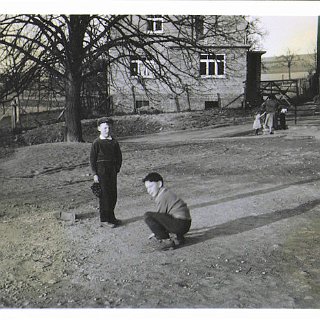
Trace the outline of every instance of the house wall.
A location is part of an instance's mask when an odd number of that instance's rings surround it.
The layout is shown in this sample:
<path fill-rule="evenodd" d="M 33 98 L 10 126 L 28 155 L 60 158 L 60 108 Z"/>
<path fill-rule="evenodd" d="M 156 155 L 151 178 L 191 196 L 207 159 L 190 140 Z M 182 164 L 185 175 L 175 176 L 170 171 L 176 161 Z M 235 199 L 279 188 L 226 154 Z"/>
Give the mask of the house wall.
<path fill-rule="evenodd" d="M 238 49 L 237 52 L 226 53 L 226 62 L 227 68 L 225 78 L 209 78 L 201 79 L 197 82 L 191 80 L 188 86 L 188 95 L 185 91 L 179 95 L 172 93 L 169 89 L 162 85 L 158 84 L 156 80 L 150 79 L 144 80 L 149 84 L 151 94 L 147 95 L 140 84 L 136 81 L 135 85 L 129 86 L 123 77 L 117 78 L 117 90 L 111 90 L 113 104 L 113 108 L 116 112 L 123 113 L 132 113 L 134 110 L 134 101 L 141 100 L 149 101 L 149 108 L 158 110 L 162 112 L 173 112 L 191 110 L 204 110 L 206 101 L 214 101 L 218 108 L 219 96 L 221 101 L 221 107 L 237 108 L 242 106 L 241 103 L 242 99 L 239 96 L 244 93 L 244 89 L 246 78 L 246 55 L 247 51 L 244 49 Z"/>
<path fill-rule="evenodd" d="M 172 50 L 171 52 L 173 65 L 178 65 L 197 77 L 195 78 L 189 78 L 180 74 L 188 88 L 180 91 L 177 84 L 177 93 L 174 93 L 166 86 L 162 84 L 155 79 L 143 79 L 143 85 L 136 79 L 127 80 L 130 75 L 130 71 L 129 64 L 127 69 L 123 64 L 111 67 L 111 72 L 114 85 L 110 91 L 112 97 L 113 109 L 116 113 L 131 113 L 135 112 L 135 101 L 148 101 L 149 105 L 138 109 L 145 111 L 149 110 L 165 112 L 172 112 L 192 110 L 204 110 L 207 103 L 207 107 L 223 107 L 234 108 L 241 107 L 241 96 L 244 92 L 246 78 L 248 46 L 244 45 L 243 40 L 241 37 L 232 43 L 227 44 L 220 40 L 221 45 L 217 44 L 217 39 L 212 37 L 206 43 L 207 46 L 217 54 L 225 54 L 225 59 L 226 71 L 224 76 L 218 77 L 203 78 L 199 76 L 200 64 L 200 54 L 195 54 L 191 69 L 189 65 L 184 65 L 182 54 L 179 50 Z M 168 25 L 164 24 L 164 32 L 173 34 L 175 31 Z M 148 87 L 148 96 L 144 88 L 144 86 Z"/>

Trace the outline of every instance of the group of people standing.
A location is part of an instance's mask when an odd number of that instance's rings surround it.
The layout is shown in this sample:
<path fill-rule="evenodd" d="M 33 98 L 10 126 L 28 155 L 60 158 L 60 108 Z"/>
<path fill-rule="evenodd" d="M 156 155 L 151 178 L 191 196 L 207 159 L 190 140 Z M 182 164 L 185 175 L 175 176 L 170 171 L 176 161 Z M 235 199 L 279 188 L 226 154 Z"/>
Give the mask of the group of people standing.
<path fill-rule="evenodd" d="M 274 94 L 270 94 L 265 102 L 262 103 L 261 108 L 262 110 L 257 112 L 254 120 L 253 127 L 255 135 L 259 135 L 259 130 L 263 128 L 263 127 L 268 129 L 269 134 L 273 134 L 273 131 L 278 119 L 276 118 L 279 111 L 280 105 Z M 287 108 L 282 108 L 280 112 L 280 129 L 284 130 L 287 128 L 286 124 L 285 115 L 287 111 Z M 265 116 L 264 122 L 262 125 L 261 120 Z"/>

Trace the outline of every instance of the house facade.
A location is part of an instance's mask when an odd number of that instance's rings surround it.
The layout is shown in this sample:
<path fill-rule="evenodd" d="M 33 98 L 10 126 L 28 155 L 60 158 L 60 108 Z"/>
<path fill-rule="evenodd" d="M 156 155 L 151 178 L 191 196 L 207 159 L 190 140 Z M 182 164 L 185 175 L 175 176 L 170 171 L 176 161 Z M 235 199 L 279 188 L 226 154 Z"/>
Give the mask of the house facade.
<path fill-rule="evenodd" d="M 110 67 L 110 75 L 113 85 L 110 86 L 110 96 L 114 112 L 122 113 L 157 112 L 176 112 L 194 110 L 202 110 L 214 108 L 237 108 L 243 106 L 243 101 L 247 91 L 246 86 L 248 75 L 248 66 L 253 55 L 249 54 L 250 46 L 247 42 L 246 21 L 237 16 L 194 16 L 194 25 L 184 26 L 184 35 L 188 32 L 190 37 L 197 37 L 199 46 L 196 50 L 190 50 L 186 56 L 187 49 L 174 44 L 168 45 L 166 49 L 159 47 L 159 51 L 163 50 L 166 58 L 163 62 L 164 66 L 170 60 L 170 67 L 173 74 L 178 76 L 176 85 L 162 82 L 155 72 L 156 68 L 151 58 L 141 58 L 141 56 L 129 55 L 125 63 Z M 141 32 L 159 34 L 178 37 L 180 31 L 161 16 L 147 16 L 145 23 L 141 23 Z M 217 25 L 217 18 L 221 27 L 214 29 L 209 27 Z M 254 81 L 259 81 L 260 69 L 258 74 Z"/>

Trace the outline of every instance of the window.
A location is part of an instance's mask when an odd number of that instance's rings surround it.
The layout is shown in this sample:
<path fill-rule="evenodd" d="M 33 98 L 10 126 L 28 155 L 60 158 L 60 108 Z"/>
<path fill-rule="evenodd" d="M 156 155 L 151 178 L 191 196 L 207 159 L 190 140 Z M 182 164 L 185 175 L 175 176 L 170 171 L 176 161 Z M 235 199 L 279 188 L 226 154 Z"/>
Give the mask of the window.
<path fill-rule="evenodd" d="M 137 58 L 132 57 L 130 63 L 130 73 L 131 77 L 138 77 L 149 78 L 153 78 L 153 74 L 150 68 L 153 67 L 153 61 L 151 60 L 145 60 L 147 59 L 142 60 Z"/>
<path fill-rule="evenodd" d="M 163 17 L 160 15 L 153 15 L 147 17 L 147 32 L 150 33 L 162 33 L 163 31 Z"/>
<path fill-rule="evenodd" d="M 205 101 L 205 110 L 209 110 L 211 109 L 218 108 L 219 106 L 219 105 L 218 101 Z"/>
<path fill-rule="evenodd" d="M 201 77 L 223 77 L 225 74 L 225 55 L 223 54 L 216 54 L 218 55 L 212 54 L 201 54 L 200 57 L 200 73 Z"/>
<path fill-rule="evenodd" d="M 136 100 L 136 107 L 137 109 L 145 107 L 149 107 L 149 101 L 147 100 Z"/>

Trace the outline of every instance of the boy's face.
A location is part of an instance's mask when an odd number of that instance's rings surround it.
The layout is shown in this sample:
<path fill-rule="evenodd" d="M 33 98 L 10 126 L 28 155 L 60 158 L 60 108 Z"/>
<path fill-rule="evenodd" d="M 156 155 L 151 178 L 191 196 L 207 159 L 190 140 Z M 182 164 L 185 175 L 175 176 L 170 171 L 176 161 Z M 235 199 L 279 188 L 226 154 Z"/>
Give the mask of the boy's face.
<path fill-rule="evenodd" d="M 110 134 L 111 129 L 109 125 L 110 124 L 105 123 L 101 123 L 98 127 L 98 131 L 100 132 L 101 136 L 105 138 L 109 136 Z"/>
<path fill-rule="evenodd" d="M 159 191 L 162 186 L 162 182 L 160 181 L 156 182 L 152 181 L 145 181 L 145 186 L 147 190 L 148 194 L 149 194 L 154 198 L 156 197 L 159 192 Z"/>

